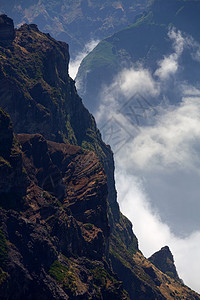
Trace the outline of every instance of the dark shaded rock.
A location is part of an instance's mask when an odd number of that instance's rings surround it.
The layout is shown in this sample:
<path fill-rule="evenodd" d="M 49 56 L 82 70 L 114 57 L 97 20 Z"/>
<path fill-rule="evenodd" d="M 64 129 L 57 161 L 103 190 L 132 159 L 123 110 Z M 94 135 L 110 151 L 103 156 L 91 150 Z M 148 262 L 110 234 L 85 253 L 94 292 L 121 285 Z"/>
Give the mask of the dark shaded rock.
<path fill-rule="evenodd" d="M 174 259 L 172 254 L 168 246 L 164 246 L 166 247 L 161 248 L 161 250 L 153 254 L 149 259 L 156 267 L 164 273 L 173 278 L 177 280 L 181 281 L 181 280 L 178 275 L 174 262 Z"/>
<path fill-rule="evenodd" d="M 0 140 L 0 150 L 1 156 L 5 157 L 9 155 L 9 152 L 11 148 L 13 141 L 13 132 L 10 118 L 8 114 L 6 114 L 0 107 L 0 129 L 1 133 Z"/>
<path fill-rule="evenodd" d="M 0 15 L 0 42 L 3 41 L 5 41 L 14 40 L 15 36 L 14 24 L 12 19 L 7 17 L 7 15 Z"/>
<path fill-rule="evenodd" d="M 9 117 L 0 107 L 0 169 L 0 205 L 4 207 L 11 207 L 16 205 L 20 205 L 21 200 L 22 196 L 26 193 L 26 189 L 28 185 L 28 179 L 23 169 L 22 156 L 21 150 L 19 148 L 16 140 L 13 134 L 12 125 Z"/>

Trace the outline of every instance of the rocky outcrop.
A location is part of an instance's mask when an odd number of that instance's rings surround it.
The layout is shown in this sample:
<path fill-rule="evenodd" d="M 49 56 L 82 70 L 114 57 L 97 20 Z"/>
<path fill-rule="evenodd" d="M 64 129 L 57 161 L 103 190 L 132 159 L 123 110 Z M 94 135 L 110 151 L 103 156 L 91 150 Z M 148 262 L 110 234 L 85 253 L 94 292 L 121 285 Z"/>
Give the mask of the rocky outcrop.
<path fill-rule="evenodd" d="M 161 248 L 161 250 L 153 254 L 149 259 L 156 267 L 164 273 L 173 278 L 177 280 L 181 281 L 179 277 L 174 263 L 174 259 L 172 254 L 168 246 L 164 246 L 166 247 Z"/>
<path fill-rule="evenodd" d="M 12 19 L 7 17 L 7 15 L 1 15 L 0 18 L 0 41 L 5 41 L 14 40 L 15 36 L 14 24 Z"/>

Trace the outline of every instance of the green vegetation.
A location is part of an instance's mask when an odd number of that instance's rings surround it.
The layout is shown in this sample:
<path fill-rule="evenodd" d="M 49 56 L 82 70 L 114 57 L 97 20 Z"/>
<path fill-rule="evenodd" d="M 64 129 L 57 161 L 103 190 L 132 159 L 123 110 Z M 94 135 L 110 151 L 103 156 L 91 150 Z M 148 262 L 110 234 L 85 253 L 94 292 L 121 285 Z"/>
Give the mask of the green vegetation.
<path fill-rule="evenodd" d="M 129 299 L 128 293 L 124 290 L 122 290 L 120 291 L 121 287 L 121 283 L 107 272 L 103 267 L 99 266 L 98 266 L 91 270 L 91 272 L 93 276 L 94 287 L 97 293 L 97 299 L 102 299 L 104 298 L 103 295 L 108 292 L 111 287 L 112 291 L 112 295 L 114 294 L 117 296 L 119 296 L 119 291 L 123 293 L 127 298 L 125 299 Z"/>
<path fill-rule="evenodd" d="M 88 276 L 89 282 L 91 286 L 95 291 L 95 299 L 104 299 L 104 294 L 108 296 L 110 292 L 113 297 L 114 293 L 117 297 L 121 294 L 125 295 L 128 297 L 125 299 L 129 299 L 128 294 L 122 288 L 121 283 L 106 270 L 102 265 L 98 265 L 93 261 L 87 260 L 87 268 L 89 272 Z M 67 263 L 67 265 L 65 265 L 59 261 L 55 261 L 50 268 L 49 275 L 53 277 L 57 281 L 58 285 L 59 283 L 65 292 L 66 291 L 68 295 L 72 297 L 76 295 L 76 292 L 79 288 L 78 283 L 81 282 L 79 275 L 80 270 L 78 266 L 77 270 L 75 266 L 76 263 L 70 260 L 63 256 Z M 89 296 L 89 299 L 94 299 L 91 297 Z"/>
<path fill-rule="evenodd" d="M 98 286 L 99 287 L 105 287 L 105 288 L 112 284 L 119 285 L 120 285 L 119 281 L 117 280 L 113 277 L 103 268 L 99 266 L 100 267 L 97 267 L 92 270 L 91 271 L 93 275 L 94 284 Z"/>
<path fill-rule="evenodd" d="M 99 68 L 107 64 L 108 64 L 113 67 L 117 65 L 117 59 L 115 55 L 115 50 L 112 44 L 107 41 L 108 40 L 104 40 L 88 55 L 87 60 L 85 58 L 82 63 L 84 67 L 84 68 L 89 69 L 92 67 Z"/>
<path fill-rule="evenodd" d="M 69 142 L 69 143 L 77 145 L 75 144 L 77 144 L 77 140 L 73 129 L 70 122 L 70 116 L 68 113 L 66 123 L 66 129 L 68 136 L 67 135 Z"/>
<path fill-rule="evenodd" d="M 68 272 L 68 268 L 62 265 L 59 261 L 55 261 L 52 265 L 49 271 L 49 274 L 59 283 L 63 283 L 66 275 Z"/>
<path fill-rule="evenodd" d="M 49 273 L 63 288 L 66 292 L 68 292 L 73 295 L 75 293 L 76 287 L 76 279 L 75 275 L 72 270 L 72 269 L 62 264 L 58 261 L 55 261 L 50 268 Z"/>
<path fill-rule="evenodd" d="M 129 27 L 129 29 L 139 27 L 142 25 L 146 24 L 150 25 L 150 24 L 154 23 L 153 18 L 153 13 L 150 11 L 146 16 L 145 14 L 134 23 L 127 28 L 128 29 Z M 122 32 L 127 29 L 124 29 L 120 31 Z"/>

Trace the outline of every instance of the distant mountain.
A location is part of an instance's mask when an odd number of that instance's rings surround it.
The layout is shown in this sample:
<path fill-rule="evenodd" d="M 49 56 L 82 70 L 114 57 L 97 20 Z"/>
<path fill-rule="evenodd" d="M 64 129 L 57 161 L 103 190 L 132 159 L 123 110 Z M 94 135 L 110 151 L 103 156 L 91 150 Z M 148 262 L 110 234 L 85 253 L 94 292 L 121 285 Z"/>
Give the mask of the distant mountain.
<path fill-rule="evenodd" d="M 189 1 L 177 0 L 154 0 L 146 12 L 136 18 L 135 23 L 100 42 L 96 47 L 82 62 L 76 78 L 80 95 L 82 96 L 85 104 L 93 114 L 98 110 L 100 103 L 98 96 L 104 87 L 112 83 L 113 79 L 119 72 L 125 68 L 138 68 L 138 66 L 148 69 L 153 75 L 160 75 L 158 72 L 153 74 L 159 67 L 159 63 L 165 57 L 167 57 L 175 51 L 181 51 L 181 55 L 180 59 L 181 69 L 178 73 L 178 79 L 189 84 L 198 84 L 200 76 L 200 61 L 198 56 L 195 52 L 195 47 L 198 54 L 200 38 L 199 32 L 200 22 L 199 16 L 200 12 L 200 2 L 193 0 Z M 178 93 L 176 80 L 172 80 L 170 88 L 165 92 L 165 96 L 172 102 L 178 101 L 177 93 Z M 174 49 L 175 45 L 175 38 L 174 34 L 181 34 L 185 42 L 184 49 Z M 168 36 L 171 30 L 171 37 Z M 162 97 L 159 95 L 159 102 Z"/>
<path fill-rule="evenodd" d="M 70 43 L 70 55 L 73 56 L 78 52 L 82 50 L 86 43 L 90 41 L 91 39 L 100 40 L 112 34 L 122 28 L 133 22 L 134 17 L 146 7 L 148 0 L 144 0 L 140 1 L 136 0 L 118 1 L 113 0 L 103 1 L 97 1 L 81 0 L 75 1 L 65 0 L 49 1 L 45 0 L 35 1 L 16 0 L 8 1 L 0 0 L 0 13 L 4 13 L 12 17 L 16 24 L 29 23 L 36 23 L 42 32 L 49 32 L 54 38 Z"/>

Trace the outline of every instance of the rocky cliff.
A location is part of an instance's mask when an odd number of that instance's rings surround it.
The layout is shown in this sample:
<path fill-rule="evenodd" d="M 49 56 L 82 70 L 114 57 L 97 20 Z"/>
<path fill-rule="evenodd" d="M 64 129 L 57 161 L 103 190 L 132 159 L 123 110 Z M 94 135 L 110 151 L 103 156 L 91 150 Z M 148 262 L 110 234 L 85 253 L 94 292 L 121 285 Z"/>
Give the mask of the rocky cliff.
<path fill-rule="evenodd" d="M 15 32 L 15 39 L 0 42 L 1 67 L 0 80 L 0 105 L 11 117 L 16 135 L 14 135 L 8 115 L 2 110 L 0 116 L 1 143 L 0 186 L 1 225 L 0 240 L 1 281 L 0 290 L 3 298 L 14 299 L 130 299 L 119 280 L 123 280 L 123 285 L 132 299 L 174 299 L 175 290 L 179 299 L 199 299 L 199 296 L 180 283 L 164 274 L 142 256 L 138 248 L 137 240 L 132 231 L 132 224 L 120 212 L 117 202 L 114 181 L 114 165 L 112 151 L 102 141 L 94 120 L 82 103 L 76 91 L 73 80 L 68 76 L 68 63 L 69 59 L 68 46 L 39 31 L 36 25 L 24 25 Z M 4 24 L 6 19 L 3 15 Z"/>

